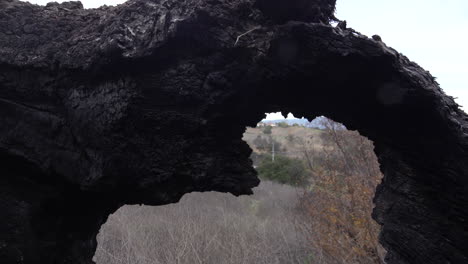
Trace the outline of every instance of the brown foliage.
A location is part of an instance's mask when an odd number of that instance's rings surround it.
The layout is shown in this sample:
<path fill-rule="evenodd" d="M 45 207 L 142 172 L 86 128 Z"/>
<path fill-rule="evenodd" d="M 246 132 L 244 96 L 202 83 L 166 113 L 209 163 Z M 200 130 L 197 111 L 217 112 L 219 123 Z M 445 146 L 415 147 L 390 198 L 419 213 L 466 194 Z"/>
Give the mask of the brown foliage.
<path fill-rule="evenodd" d="M 384 251 L 378 242 L 378 234 L 381 227 L 370 218 L 373 206 L 372 199 L 376 186 L 382 178 L 374 152 L 372 142 L 361 136 L 356 131 L 349 131 L 343 126 L 330 120 L 324 120 L 325 131 L 322 135 L 324 144 L 320 151 L 311 146 L 304 145 L 304 156 L 313 174 L 311 185 L 302 195 L 299 209 L 307 220 L 301 228 L 309 234 L 309 240 L 312 248 L 317 251 L 315 255 L 321 259 L 316 262 L 333 263 L 383 263 L 383 255 Z"/>

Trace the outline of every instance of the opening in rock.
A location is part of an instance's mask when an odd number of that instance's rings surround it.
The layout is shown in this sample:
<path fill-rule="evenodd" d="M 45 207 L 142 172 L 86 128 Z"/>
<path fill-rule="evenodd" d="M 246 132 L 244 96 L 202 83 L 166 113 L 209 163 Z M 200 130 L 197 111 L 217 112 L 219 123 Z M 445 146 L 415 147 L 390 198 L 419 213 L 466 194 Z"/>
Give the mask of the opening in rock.
<path fill-rule="evenodd" d="M 384 251 L 377 239 L 381 227 L 371 219 L 372 201 L 376 186 L 382 178 L 374 152 L 372 142 L 355 132 L 347 130 L 345 126 L 322 116 L 310 122 L 306 119 L 299 119 L 290 114 L 286 120 L 279 114 L 270 114 L 255 127 L 247 127 L 242 139 L 252 148 L 251 158 L 262 182 L 251 196 L 235 197 L 229 194 L 212 192 L 187 194 L 176 204 L 155 207 L 145 206 L 125 206 L 112 215 L 100 231 L 95 259 L 97 263 L 228 263 L 383 263 Z"/>
<path fill-rule="evenodd" d="M 51 6 L 56 4 L 57 3 L 62 4 L 65 2 L 65 6 L 71 7 L 75 6 L 76 7 L 80 6 L 83 8 L 87 9 L 98 8 L 106 6 L 116 6 L 124 3 L 128 1 L 129 0 L 80 0 L 81 4 L 77 3 L 76 1 L 71 3 L 68 3 L 71 1 L 63 0 L 54 1 L 46 0 L 29 0 L 30 3 L 44 6 L 48 5 Z"/>
<path fill-rule="evenodd" d="M 135 0 L 113 8 L 85 9 L 77 2 L 36 6 L 16 0 L 0 1 L 0 145 L 2 178 L 0 204 L 4 224 L 0 228 L 0 259 L 5 263 L 90 263 L 97 244 L 95 237 L 110 213 L 125 204 L 163 205 L 177 202 L 185 193 L 213 191 L 229 192 L 235 195 L 249 194 L 259 182 L 250 159 L 251 149 L 241 139 L 246 126 L 254 126 L 267 111 L 281 109 L 311 118 L 322 115 L 329 116 L 374 141 L 384 179 L 376 192 L 373 216 L 383 227 L 379 240 L 388 251 L 386 262 L 390 264 L 412 263 L 468 263 L 466 222 L 468 217 L 468 117 L 441 88 L 434 76 L 391 46 L 384 32 L 373 32 L 373 37 L 362 36 L 351 21 L 330 25 L 327 21 L 334 20 L 335 0 L 225 0 L 155 1 Z M 442 38 L 425 24 L 418 27 L 431 29 L 428 35 L 441 39 L 450 39 L 451 50 L 459 54 L 451 37 Z M 353 168 L 344 161 L 342 168 Z M 399 21 L 406 25 L 407 21 L 399 17 Z M 202 262 L 195 256 L 191 261 Z"/>

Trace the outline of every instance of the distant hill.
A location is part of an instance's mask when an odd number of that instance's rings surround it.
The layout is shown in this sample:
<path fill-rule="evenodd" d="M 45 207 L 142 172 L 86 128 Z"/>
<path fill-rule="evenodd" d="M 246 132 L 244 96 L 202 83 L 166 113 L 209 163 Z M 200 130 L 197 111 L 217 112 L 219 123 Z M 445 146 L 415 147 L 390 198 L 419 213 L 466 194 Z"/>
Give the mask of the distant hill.
<path fill-rule="evenodd" d="M 267 124 L 273 124 L 271 123 L 277 124 L 282 122 L 286 122 L 287 124 L 292 126 L 292 125 L 296 124 L 302 126 L 312 128 L 323 129 L 324 127 L 321 123 L 321 121 L 326 117 L 318 117 L 313 120 L 309 122 L 306 118 L 302 118 L 300 119 L 296 118 L 292 119 L 287 119 L 267 120 L 263 120 L 260 122 Z"/>
<path fill-rule="evenodd" d="M 278 127 L 273 127 L 270 134 L 264 134 L 264 128 L 255 127 L 257 128 L 247 127 L 242 139 L 248 144 L 255 154 L 261 155 L 262 154 L 270 154 L 272 150 L 271 143 L 272 138 L 277 143 L 275 153 L 278 155 L 294 158 L 303 158 L 304 147 L 317 149 L 317 151 L 323 149 L 322 134 L 324 131 L 319 129 L 302 126 L 291 126 L 286 128 Z M 255 165 L 255 160 L 253 158 L 254 163 Z"/>

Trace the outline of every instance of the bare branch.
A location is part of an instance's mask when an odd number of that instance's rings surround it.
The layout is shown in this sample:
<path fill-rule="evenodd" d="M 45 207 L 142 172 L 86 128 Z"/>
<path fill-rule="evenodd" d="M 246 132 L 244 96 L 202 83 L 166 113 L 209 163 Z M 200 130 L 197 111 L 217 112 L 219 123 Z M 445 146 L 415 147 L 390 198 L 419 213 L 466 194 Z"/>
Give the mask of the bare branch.
<path fill-rule="evenodd" d="M 235 42 L 234 46 L 236 46 L 242 37 L 258 29 L 262 27 L 261 26 L 257 26 L 252 29 L 238 36 Z"/>

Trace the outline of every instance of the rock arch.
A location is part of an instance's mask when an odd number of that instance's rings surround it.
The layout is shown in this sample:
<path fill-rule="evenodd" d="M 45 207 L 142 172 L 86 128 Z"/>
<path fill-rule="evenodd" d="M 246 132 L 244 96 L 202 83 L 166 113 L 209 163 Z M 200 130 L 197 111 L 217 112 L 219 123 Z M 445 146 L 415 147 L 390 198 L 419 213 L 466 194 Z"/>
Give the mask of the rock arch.
<path fill-rule="evenodd" d="M 335 0 L 279 1 L 244 0 L 130 1 L 117 7 L 84 10 L 79 2 L 37 6 L 15 0 L 2 0 L 0 4 L 0 85 L 0 209 L 7 218 L 0 230 L 0 257 L 10 263 L 90 263 L 96 246 L 95 236 L 108 215 L 124 204 L 160 205 L 175 202 L 186 192 L 213 190 L 247 195 L 258 182 L 249 158 L 250 150 L 241 139 L 245 126 L 254 125 L 265 114 L 279 109 L 312 118 L 319 115 L 326 115 L 360 132 L 374 141 L 384 177 L 375 197 L 374 217 L 383 227 L 380 241 L 388 249 L 387 263 L 466 263 L 468 259 L 464 244 L 467 240 L 468 142 L 468 116 L 443 92 L 430 74 L 379 40 L 368 38 L 351 29 L 331 26 Z"/>

